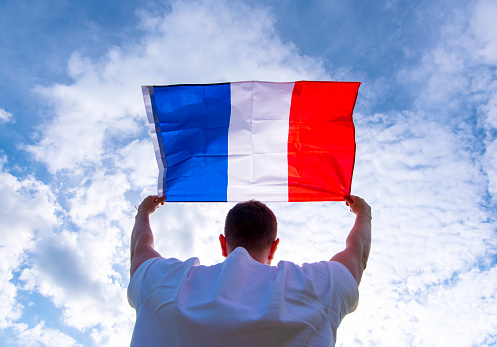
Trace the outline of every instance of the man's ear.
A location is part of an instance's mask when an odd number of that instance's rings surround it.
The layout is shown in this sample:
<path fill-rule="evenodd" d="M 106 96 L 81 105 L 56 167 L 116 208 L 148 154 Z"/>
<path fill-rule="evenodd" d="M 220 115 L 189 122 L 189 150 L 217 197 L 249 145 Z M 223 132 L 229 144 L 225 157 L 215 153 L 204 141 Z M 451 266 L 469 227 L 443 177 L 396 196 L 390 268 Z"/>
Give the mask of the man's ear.
<path fill-rule="evenodd" d="M 227 254 L 226 237 L 225 239 L 224 235 L 220 234 L 219 237 L 220 244 L 222 252 L 222 255 L 225 257 L 227 257 L 228 253 Z"/>
<path fill-rule="evenodd" d="M 271 261 L 274 257 L 274 255 L 277 249 L 277 247 L 279 243 L 279 238 L 277 238 L 272 244 L 269 251 L 268 256 L 268 260 Z"/>

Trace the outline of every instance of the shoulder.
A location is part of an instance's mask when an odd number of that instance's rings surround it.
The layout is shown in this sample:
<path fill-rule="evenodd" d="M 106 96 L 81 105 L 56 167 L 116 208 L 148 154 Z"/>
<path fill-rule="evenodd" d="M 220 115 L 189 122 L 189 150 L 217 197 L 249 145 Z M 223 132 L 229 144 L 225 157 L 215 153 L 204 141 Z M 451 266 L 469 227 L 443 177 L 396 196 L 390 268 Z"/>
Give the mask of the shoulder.
<path fill-rule="evenodd" d="M 328 277 L 330 281 L 330 284 L 334 284 L 334 282 L 338 282 L 338 284 L 345 283 L 348 287 L 355 288 L 358 292 L 358 285 L 350 271 L 344 265 L 339 262 L 333 261 L 320 261 L 322 262 L 310 263 L 304 263 L 301 267 L 302 271 L 303 271 L 309 276 L 316 279 L 319 279 L 323 277 Z"/>
<path fill-rule="evenodd" d="M 185 271 L 187 271 L 196 266 L 200 265 L 198 258 L 192 258 L 182 261 L 175 258 L 154 257 L 147 260 L 140 265 L 130 279 L 129 288 L 132 287 L 136 283 L 145 281 L 150 282 L 166 276 L 170 276 L 179 275 Z"/>
<path fill-rule="evenodd" d="M 310 278 L 321 301 L 326 310 L 329 314 L 335 327 L 338 325 L 345 315 L 355 310 L 357 306 L 359 298 L 359 292 L 358 285 L 355 279 L 348 269 L 341 263 L 333 261 L 323 261 L 315 263 L 304 263 L 301 267 L 302 271 Z"/>
<path fill-rule="evenodd" d="M 279 276 L 285 277 L 285 286 L 296 286 L 302 290 L 315 293 L 317 298 L 328 312 L 343 312 L 347 313 L 352 312 L 357 304 L 359 296 L 359 292 L 357 283 L 351 273 L 343 264 L 332 261 L 323 261 L 311 263 L 304 263 L 300 266 L 288 261 L 279 261 L 278 266 Z"/>
<path fill-rule="evenodd" d="M 357 293 L 357 295 L 353 295 L 358 297 L 358 285 L 356 280 L 350 271 L 346 266 L 339 262 L 333 261 L 325 261 L 329 268 L 334 280 L 336 284 L 342 287 L 347 288 L 350 292 Z"/>
<path fill-rule="evenodd" d="M 149 291 L 153 289 L 156 284 L 165 280 L 170 281 L 178 281 L 188 272 L 193 268 L 200 265 L 198 258 L 191 258 L 183 261 L 173 258 L 154 257 L 147 260 L 140 265 L 131 277 L 128 287 L 128 301 L 131 306 L 135 308 L 139 306 L 142 299 L 147 297 Z"/>
<path fill-rule="evenodd" d="M 304 263 L 300 268 L 308 278 L 310 278 L 317 290 L 323 296 L 332 296 L 338 294 L 346 297 L 348 301 L 352 302 L 356 301 L 359 295 L 358 285 L 351 273 L 343 264 L 333 261 L 320 261 L 322 262 L 310 263 Z"/>

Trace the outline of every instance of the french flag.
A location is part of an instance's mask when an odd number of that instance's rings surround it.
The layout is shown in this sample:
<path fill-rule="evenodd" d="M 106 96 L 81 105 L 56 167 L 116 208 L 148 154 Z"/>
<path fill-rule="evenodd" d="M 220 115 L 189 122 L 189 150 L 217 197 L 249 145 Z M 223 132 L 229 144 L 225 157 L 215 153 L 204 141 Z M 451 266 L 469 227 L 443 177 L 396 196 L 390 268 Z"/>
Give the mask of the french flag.
<path fill-rule="evenodd" d="M 350 195 L 355 156 L 355 130 L 352 117 L 360 82 L 303 81 L 283 83 L 249 81 L 232 83 L 154 86 L 142 86 L 143 94 L 159 170 L 158 196 L 166 195 L 166 201 L 243 201 L 251 199 L 266 201 L 339 201 Z"/>

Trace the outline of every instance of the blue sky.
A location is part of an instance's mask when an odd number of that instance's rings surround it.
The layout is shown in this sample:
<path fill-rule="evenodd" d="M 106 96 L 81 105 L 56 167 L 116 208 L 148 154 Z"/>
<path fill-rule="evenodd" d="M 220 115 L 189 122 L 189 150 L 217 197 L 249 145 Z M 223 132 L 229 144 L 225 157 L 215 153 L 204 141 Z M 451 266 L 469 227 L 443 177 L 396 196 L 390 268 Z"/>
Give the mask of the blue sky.
<path fill-rule="evenodd" d="M 365 198 L 373 208 L 373 242 L 370 260 L 360 287 L 360 304 L 355 313 L 346 317 L 338 331 L 337 346 L 496 345 L 497 241 L 497 44 L 497 4 L 489 0 L 465 1 L 387 1 L 167 1 L 163 2 L 133 1 L 21 1 L 0 3 L 0 250 L 0 345 L 37 346 L 121 346 L 129 343 L 135 316 L 127 301 L 129 241 L 136 206 L 143 197 L 156 191 L 157 170 L 140 85 L 255 80 L 279 81 L 308 80 L 345 80 L 362 82 L 354 115 L 356 126 L 357 153 L 352 192 Z M 276 258 L 298 263 L 325 260 L 341 250 L 354 219 L 343 203 L 270 203 L 278 218 L 280 243 Z M 166 204 L 152 218 L 159 253 L 181 259 L 198 256 L 204 265 L 223 261 L 216 240 L 231 204 Z"/>

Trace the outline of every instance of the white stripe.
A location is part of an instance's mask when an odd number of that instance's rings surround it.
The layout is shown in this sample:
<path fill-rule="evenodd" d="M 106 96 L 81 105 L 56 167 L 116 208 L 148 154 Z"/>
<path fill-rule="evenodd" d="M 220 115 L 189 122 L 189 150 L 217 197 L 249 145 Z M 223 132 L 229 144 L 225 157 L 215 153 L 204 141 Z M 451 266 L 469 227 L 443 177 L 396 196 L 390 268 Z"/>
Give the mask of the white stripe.
<path fill-rule="evenodd" d="M 162 161 L 160 149 L 159 144 L 159 140 L 157 134 L 155 122 L 153 114 L 153 110 L 151 102 L 150 91 L 154 91 L 152 86 L 142 86 L 142 92 L 144 100 L 147 115 L 149 122 L 149 128 L 150 132 L 159 169 L 158 186 L 158 196 L 161 197 L 164 195 L 163 179 L 164 175 L 164 166 Z"/>
<path fill-rule="evenodd" d="M 288 161 L 287 156 L 290 106 L 294 83 L 246 82 L 231 83 L 231 114 L 228 138 L 228 186 L 227 197 L 228 201 L 243 201 L 251 199 L 256 199 L 266 201 L 288 201 Z"/>

